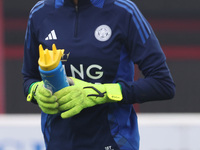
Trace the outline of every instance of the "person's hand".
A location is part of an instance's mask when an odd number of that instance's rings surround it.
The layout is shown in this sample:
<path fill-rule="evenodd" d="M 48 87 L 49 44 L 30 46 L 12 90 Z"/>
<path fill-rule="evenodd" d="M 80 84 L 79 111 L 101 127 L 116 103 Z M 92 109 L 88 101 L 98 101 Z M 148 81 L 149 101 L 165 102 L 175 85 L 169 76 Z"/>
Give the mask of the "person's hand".
<path fill-rule="evenodd" d="M 54 96 L 56 96 L 59 104 L 59 111 L 61 111 L 61 117 L 64 118 L 68 118 L 73 116 L 81 112 L 84 108 L 91 107 L 96 105 L 110 102 L 114 102 L 121 101 L 122 99 L 122 95 L 120 86 L 118 83 L 108 84 L 94 84 L 90 83 L 74 78 L 71 77 L 69 81 L 69 79 L 67 80 L 74 84 L 58 91 L 54 93 Z"/>
<path fill-rule="evenodd" d="M 30 92 L 30 93 L 27 97 L 27 101 L 31 101 L 33 98 L 37 101 L 38 105 L 44 113 L 49 114 L 57 114 L 59 112 L 58 108 L 59 104 L 57 103 L 57 99 L 56 97 L 52 95 L 52 92 L 44 87 L 43 81 L 39 82 L 35 82 L 32 86 Z"/>

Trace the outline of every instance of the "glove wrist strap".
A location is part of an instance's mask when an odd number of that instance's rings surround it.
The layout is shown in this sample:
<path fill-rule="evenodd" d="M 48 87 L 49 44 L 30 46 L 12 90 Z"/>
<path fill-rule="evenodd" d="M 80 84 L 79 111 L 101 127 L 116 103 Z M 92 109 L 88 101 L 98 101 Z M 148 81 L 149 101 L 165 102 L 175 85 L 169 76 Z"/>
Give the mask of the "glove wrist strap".
<path fill-rule="evenodd" d="M 121 101 L 123 98 L 121 90 L 120 84 L 104 84 L 105 88 L 106 88 L 107 96 L 110 100 L 117 101 Z"/>
<path fill-rule="evenodd" d="M 27 101 L 30 102 L 31 102 L 34 96 L 36 89 L 37 86 L 36 85 L 37 82 L 35 82 L 31 84 L 29 88 L 29 93 L 27 97 Z"/>

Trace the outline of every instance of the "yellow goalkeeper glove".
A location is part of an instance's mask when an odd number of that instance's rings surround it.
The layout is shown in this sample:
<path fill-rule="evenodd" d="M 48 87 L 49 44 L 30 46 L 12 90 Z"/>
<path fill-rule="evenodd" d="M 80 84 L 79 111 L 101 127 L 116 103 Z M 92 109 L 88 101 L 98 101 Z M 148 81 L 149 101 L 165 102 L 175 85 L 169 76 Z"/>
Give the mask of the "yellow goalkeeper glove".
<path fill-rule="evenodd" d="M 73 85 L 67 87 L 60 90 L 53 94 L 57 97 L 57 98 L 59 105 L 59 110 L 62 111 L 61 116 L 63 118 L 68 118 L 73 116 L 79 113 L 85 108 L 94 106 L 100 104 L 112 102 L 117 102 L 122 100 L 122 94 L 120 86 L 121 85 L 117 83 L 105 84 L 94 84 L 90 83 L 74 78 L 70 77 L 71 81 L 72 79 Z"/>
<path fill-rule="evenodd" d="M 44 87 L 44 85 L 43 81 L 39 82 L 36 82 L 31 85 L 29 89 L 30 89 L 30 91 L 27 97 L 27 101 L 32 101 L 33 99 L 33 98 L 37 101 L 38 105 L 44 113 L 51 114 L 56 114 L 59 112 L 58 108 L 59 104 L 57 103 L 57 99 L 56 97 L 52 95 L 52 92 Z"/>

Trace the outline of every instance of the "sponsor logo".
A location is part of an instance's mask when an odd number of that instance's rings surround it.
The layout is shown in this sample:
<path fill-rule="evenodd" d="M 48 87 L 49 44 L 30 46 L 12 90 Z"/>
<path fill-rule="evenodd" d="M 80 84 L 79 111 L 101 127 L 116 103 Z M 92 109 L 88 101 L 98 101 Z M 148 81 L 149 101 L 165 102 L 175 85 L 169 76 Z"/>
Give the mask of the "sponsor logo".
<path fill-rule="evenodd" d="M 103 71 L 100 70 L 102 70 L 102 66 L 101 66 L 97 64 L 93 64 L 89 66 L 86 68 L 86 75 L 91 79 L 100 79 L 103 75 Z M 82 78 L 80 79 L 84 79 L 85 78 L 84 75 L 85 77 L 84 71 L 85 73 L 84 69 L 85 69 L 83 65 L 84 64 L 80 64 L 80 67 L 79 68 L 75 68 L 71 63 L 70 68 L 71 72 L 73 77 L 76 77 L 76 75 L 80 75 L 78 76 Z M 91 74 L 91 70 L 95 70 L 95 74 Z"/>
<path fill-rule="evenodd" d="M 106 145 L 105 150 L 115 150 L 111 148 L 113 147 L 112 146 L 107 146 Z"/>
<path fill-rule="evenodd" d="M 52 30 L 45 39 L 46 40 L 57 40 L 57 36 L 56 35 L 55 30 Z"/>

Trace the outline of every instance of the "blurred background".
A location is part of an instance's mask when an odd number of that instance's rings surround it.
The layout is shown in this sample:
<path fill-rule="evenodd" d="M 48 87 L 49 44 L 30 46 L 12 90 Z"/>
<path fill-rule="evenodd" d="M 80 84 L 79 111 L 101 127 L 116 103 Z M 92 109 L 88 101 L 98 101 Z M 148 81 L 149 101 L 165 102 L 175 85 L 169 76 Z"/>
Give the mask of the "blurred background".
<path fill-rule="evenodd" d="M 176 95 L 172 100 L 147 103 L 139 105 L 134 105 L 138 113 L 139 122 L 141 125 L 141 144 L 142 150 L 183 150 L 195 150 L 200 149 L 200 145 L 199 142 L 194 143 L 198 132 L 200 135 L 200 119 L 199 115 L 200 109 L 200 26 L 200 0 L 133 0 L 137 5 L 143 14 L 152 26 L 159 40 L 165 54 L 167 58 L 167 62 L 170 69 L 176 85 Z M 36 130 L 35 134 L 40 126 L 39 117 L 40 110 L 37 106 L 27 102 L 23 94 L 23 82 L 21 72 L 23 57 L 23 47 L 26 28 L 29 12 L 37 1 L 38 0 L 0 0 L 0 115 L 0 144 L 0 150 L 19 150 L 28 149 L 40 150 L 44 148 L 41 137 L 34 143 L 29 144 L 25 146 L 18 141 L 20 138 L 15 139 L 10 144 L 6 132 L 12 130 L 5 127 L 10 125 L 15 130 L 14 124 L 21 125 L 23 127 L 24 133 L 29 131 L 29 129 L 25 130 L 27 126 L 32 127 Z M 145 143 L 152 134 L 157 134 L 157 140 L 168 137 L 178 138 L 176 143 L 172 138 L 170 143 L 161 143 L 167 146 L 160 147 L 157 145 Z M 137 78 L 143 76 L 137 71 Z M 34 140 L 38 138 L 36 134 L 34 138 Z M 155 130 L 158 132 L 150 133 Z M 24 117 L 28 115 L 33 117 Z M 186 131 L 184 135 L 182 131 Z M 3 130 L 5 133 L 1 134 Z M 188 138 L 183 139 L 184 136 Z M 9 147 L 8 145 L 15 145 Z M 6 140 L 4 134 L 6 134 Z M 6 148 L 6 143 L 8 143 Z"/>

